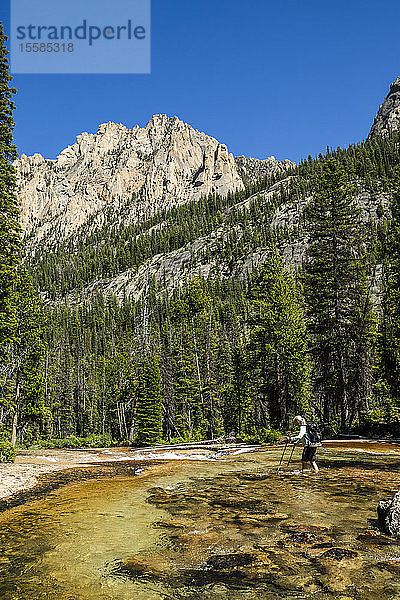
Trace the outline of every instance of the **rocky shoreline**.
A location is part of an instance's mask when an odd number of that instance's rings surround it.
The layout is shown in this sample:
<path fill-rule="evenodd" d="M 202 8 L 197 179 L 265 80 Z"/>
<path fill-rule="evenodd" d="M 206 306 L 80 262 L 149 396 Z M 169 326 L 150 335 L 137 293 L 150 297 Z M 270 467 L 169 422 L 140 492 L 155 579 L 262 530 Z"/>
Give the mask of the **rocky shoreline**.
<path fill-rule="evenodd" d="M 145 466 L 144 462 L 127 456 L 125 461 L 123 454 L 102 449 L 92 450 L 82 449 L 84 450 L 30 450 L 19 453 L 15 463 L 0 463 L 0 513 L 33 499 L 41 498 L 52 491 L 71 482 L 103 477 L 124 476 L 136 476 L 144 470 Z M 156 465 L 156 460 L 151 462 Z"/>
<path fill-rule="evenodd" d="M 111 462 L 98 465 L 77 466 L 70 468 L 53 468 L 53 470 L 36 468 L 30 469 L 22 472 L 20 471 L 18 475 L 10 474 L 5 479 L 14 482 L 14 488 L 11 484 L 7 490 L 8 496 L 0 498 L 0 513 L 14 507 L 19 506 L 31 500 L 40 499 L 56 489 L 73 482 L 83 481 L 91 479 L 108 478 L 117 476 L 134 477 L 141 473 L 145 468 L 146 464 L 139 462 Z M 5 489 L 5 485 L 2 485 L 2 489 Z M 156 461 L 151 464 L 156 465 Z"/>
<path fill-rule="evenodd" d="M 31 449 L 18 452 L 16 463 L 0 463 L 0 513 L 33 499 L 39 498 L 56 489 L 71 482 L 103 477 L 126 476 L 136 476 L 146 469 L 166 461 L 183 460 L 212 460 L 225 457 L 230 454 L 239 454 L 243 452 L 256 452 L 261 449 L 267 451 L 274 447 L 253 447 L 242 444 L 234 444 L 223 447 L 219 444 L 195 444 L 157 447 L 138 449 L 127 448 L 73 449 L 57 450 Z M 323 443 L 326 448 L 382 454 L 398 453 L 399 447 L 395 448 L 385 441 L 371 440 L 330 440 Z"/>
<path fill-rule="evenodd" d="M 9 463 L 0 463 L 0 501 L 2 502 L 7 498 L 13 495 L 34 487 L 37 483 L 40 476 L 47 474 L 59 469 L 59 467 L 52 466 L 28 465 L 24 465 Z"/>
<path fill-rule="evenodd" d="M 169 447 L 137 449 L 124 448 L 68 449 L 58 450 L 32 449 L 20 451 L 17 456 L 15 463 L 0 463 L 0 513 L 33 499 L 37 499 L 58 488 L 71 482 L 104 477 L 125 476 L 136 476 L 149 468 L 159 464 L 158 455 L 161 451 L 160 459 L 178 459 L 205 460 L 215 448 L 193 448 L 181 447 L 174 447 L 174 452 L 165 452 Z"/>
<path fill-rule="evenodd" d="M 85 448 L 69 449 L 35 449 L 23 450 L 18 453 L 15 463 L 0 463 L 0 512 L 10 507 L 23 503 L 31 497 L 43 495 L 46 489 L 52 490 L 71 481 L 90 478 L 137 474 L 147 466 L 158 464 L 158 456 L 164 460 L 184 459 L 201 460 L 213 457 L 220 445 L 196 443 L 171 446 L 163 446 L 139 449 L 127 448 L 103 448 L 89 449 Z"/>

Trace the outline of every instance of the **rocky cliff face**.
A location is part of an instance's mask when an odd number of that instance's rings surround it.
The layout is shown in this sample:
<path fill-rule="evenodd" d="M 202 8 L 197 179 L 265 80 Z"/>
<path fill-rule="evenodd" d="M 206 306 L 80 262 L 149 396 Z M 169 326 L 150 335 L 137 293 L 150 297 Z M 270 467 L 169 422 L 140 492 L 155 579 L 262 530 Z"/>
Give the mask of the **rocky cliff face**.
<path fill-rule="evenodd" d="M 255 159 L 251 157 L 240 156 L 235 158 L 236 167 L 242 180 L 246 185 L 257 182 L 260 178 L 264 178 L 274 172 L 282 172 L 289 169 L 294 166 L 294 163 L 288 160 L 278 161 L 272 156 L 264 160 Z"/>
<path fill-rule="evenodd" d="M 161 288 L 172 290 L 194 276 L 244 279 L 257 266 L 265 262 L 269 241 L 273 238 L 288 266 L 297 267 L 301 264 L 308 241 L 304 223 L 304 210 L 310 198 L 296 192 L 296 174 L 289 171 L 295 164 L 287 160 L 278 162 L 273 156 L 263 160 L 241 156 L 235 158 L 223 144 L 179 120 L 156 114 L 144 128 L 137 126 L 132 129 L 111 122 L 100 126 L 96 134 L 81 133 L 74 145 L 63 150 L 56 160 L 47 160 L 37 154 L 31 157 L 22 156 L 16 163 L 22 209 L 22 222 L 30 265 L 39 272 L 38 285 L 46 302 L 65 300 L 71 304 L 78 304 L 99 292 L 112 295 L 122 302 L 126 296 L 136 300 L 145 293 L 149 282 L 157 282 Z M 189 234 L 182 235 L 171 217 L 164 210 L 214 193 L 224 197 L 274 173 L 281 176 L 275 184 L 259 188 L 256 193 L 248 187 L 245 194 L 228 198 L 215 209 L 209 227 L 197 226 L 198 212 L 182 211 L 190 221 Z M 384 136 L 400 124 L 400 76 L 377 115 L 369 137 Z M 373 190 L 360 179 L 355 197 L 365 223 L 379 221 L 381 213 L 387 214 L 389 199 L 386 193 Z M 371 276 L 372 295 L 377 298 L 381 274 L 380 265 Z M 145 220 L 153 214 L 157 217 L 149 223 Z M 140 227 L 126 227 L 139 222 Z M 161 231 L 160 239 L 152 235 Z"/>
<path fill-rule="evenodd" d="M 391 133 L 400 130 L 400 78 L 399 76 L 391 86 L 388 94 L 379 109 L 369 134 L 368 139 L 371 139 L 375 137 L 386 137 Z"/>
<path fill-rule="evenodd" d="M 260 247 L 250 250 L 232 262 L 223 258 L 223 245 L 232 233 L 232 227 L 225 223 L 207 236 L 202 236 L 176 250 L 163 254 L 158 254 L 147 260 L 137 269 L 133 268 L 122 272 L 114 278 L 98 279 L 77 293 L 71 293 L 68 297 L 68 304 L 76 304 L 98 292 L 115 296 L 121 303 L 126 296 L 133 300 L 139 299 L 145 291 L 148 281 L 153 280 L 170 291 L 182 282 L 199 276 L 205 279 L 216 275 L 221 278 L 232 278 L 243 279 L 256 267 L 264 264 L 269 252 L 268 248 Z M 286 227 L 288 231 L 299 231 L 295 239 L 286 239 L 281 241 L 278 246 L 285 263 L 290 268 L 301 266 L 307 244 L 306 232 L 302 226 L 302 215 L 310 198 L 296 200 L 290 199 L 274 211 L 270 221 L 271 228 L 276 231 Z M 378 220 L 377 209 L 378 205 L 388 211 L 389 197 L 383 193 L 378 194 L 367 191 L 361 191 L 355 195 L 355 200 L 360 208 L 362 221 Z M 262 198 L 266 204 L 280 188 L 288 185 L 289 177 L 227 209 L 226 214 L 232 211 L 240 211 L 249 207 L 254 197 Z M 381 272 L 380 267 L 374 275 L 371 288 L 373 296 L 377 294 L 380 283 Z M 239 222 L 235 227 L 235 234 L 239 241 L 245 232 Z"/>
<path fill-rule="evenodd" d="M 145 218 L 162 209 L 213 193 L 225 196 L 230 191 L 243 190 L 245 183 L 254 181 L 274 171 L 282 171 L 293 165 L 290 161 L 278 162 L 273 157 L 263 160 L 241 157 L 235 159 L 224 144 L 180 121 L 177 117 L 169 118 L 165 115 L 155 115 L 144 128 L 136 126 L 131 130 L 122 125 L 110 122 L 99 126 L 97 134 L 83 133 L 77 137 L 76 143 L 62 151 L 56 160 L 46 160 L 39 154 L 29 157 L 23 155 L 15 163 L 18 176 L 22 226 L 28 241 L 28 250 L 40 241 L 53 245 L 71 235 L 83 225 L 88 224 L 92 227 L 102 224 L 107 210 L 111 209 L 122 224 L 128 224 Z"/>

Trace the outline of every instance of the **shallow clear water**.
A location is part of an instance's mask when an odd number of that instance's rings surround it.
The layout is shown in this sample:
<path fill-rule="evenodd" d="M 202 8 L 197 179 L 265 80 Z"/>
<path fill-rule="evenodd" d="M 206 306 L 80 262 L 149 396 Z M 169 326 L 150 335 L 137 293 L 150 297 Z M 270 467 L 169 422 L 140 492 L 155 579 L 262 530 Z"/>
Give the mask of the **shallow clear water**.
<path fill-rule="evenodd" d="M 400 543 L 372 533 L 378 500 L 392 496 L 400 486 L 400 449 L 393 447 L 391 454 L 374 454 L 361 447 L 351 452 L 331 449 L 320 452 L 321 475 L 301 476 L 294 471 L 275 473 L 281 449 L 237 455 L 216 461 L 175 461 L 160 465 L 135 478 L 100 479 L 69 485 L 40 500 L 10 511 L 0 518 L 0 598 L 7 600 L 166 600 L 226 598 L 233 600 L 289 598 L 335 598 L 364 600 L 400 598 Z"/>

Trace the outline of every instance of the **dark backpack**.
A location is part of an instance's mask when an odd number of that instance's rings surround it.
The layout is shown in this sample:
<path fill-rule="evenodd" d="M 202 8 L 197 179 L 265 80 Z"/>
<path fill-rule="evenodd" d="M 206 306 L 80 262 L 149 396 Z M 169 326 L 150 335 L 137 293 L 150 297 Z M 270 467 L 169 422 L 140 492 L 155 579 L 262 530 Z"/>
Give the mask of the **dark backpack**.
<path fill-rule="evenodd" d="M 320 444 L 322 440 L 322 435 L 318 425 L 315 423 L 310 423 L 306 425 L 307 429 L 308 439 L 309 437 L 310 444 L 314 445 L 315 444 Z"/>

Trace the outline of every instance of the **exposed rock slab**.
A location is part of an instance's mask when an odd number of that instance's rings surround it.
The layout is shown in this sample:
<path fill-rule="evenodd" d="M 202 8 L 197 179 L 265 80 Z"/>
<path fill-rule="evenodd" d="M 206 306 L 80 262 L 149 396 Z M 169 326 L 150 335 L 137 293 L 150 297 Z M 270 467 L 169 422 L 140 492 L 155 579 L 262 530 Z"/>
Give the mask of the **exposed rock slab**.
<path fill-rule="evenodd" d="M 384 501 L 379 502 L 377 509 L 379 522 L 384 532 L 392 536 L 400 536 L 400 491 L 395 494 L 392 500 Z"/>
<path fill-rule="evenodd" d="M 368 137 L 369 140 L 378 137 L 386 137 L 392 133 L 400 130 L 400 76 L 392 84 L 388 94 L 379 109 Z"/>

